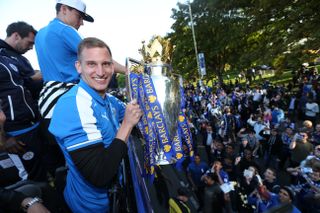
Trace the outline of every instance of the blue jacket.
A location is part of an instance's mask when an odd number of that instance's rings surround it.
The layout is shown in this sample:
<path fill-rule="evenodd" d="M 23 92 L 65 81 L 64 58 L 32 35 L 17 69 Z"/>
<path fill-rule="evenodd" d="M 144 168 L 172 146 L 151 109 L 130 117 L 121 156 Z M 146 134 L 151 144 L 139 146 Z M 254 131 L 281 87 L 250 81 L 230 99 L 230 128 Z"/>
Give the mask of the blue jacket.
<path fill-rule="evenodd" d="M 109 146 L 115 137 L 120 123 L 124 117 L 125 109 L 124 104 L 110 94 L 103 98 L 81 79 L 79 84 L 75 86 L 62 96 L 61 96 L 56 105 L 49 128 L 49 130 L 56 138 L 58 143 L 62 150 L 69 168 L 66 186 L 64 192 L 65 199 L 68 205 L 73 212 L 83 213 L 94 212 L 92 213 L 103 212 L 107 212 L 109 207 L 108 190 L 104 188 L 98 188 L 89 183 L 81 174 L 73 162 L 69 152 L 90 146 L 94 144 L 103 143 L 105 147 Z M 68 110 L 66 112 L 66 106 L 68 106 Z"/>
<path fill-rule="evenodd" d="M 5 131 L 8 132 L 19 131 L 25 129 L 31 128 L 34 124 L 38 122 L 39 118 L 39 114 L 37 105 L 36 101 L 32 98 L 31 93 L 24 86 L 24 80 L 23 76 L 20 72 L 21 68 L 21 64 L 18 64 L 19 60 L 14 59 L 7 55 L 5 51 L 0 51 L 0 98 L 2 101 L 2 107 L 4 112 L 6 116 L 6 121 L 4 127 Z"/>

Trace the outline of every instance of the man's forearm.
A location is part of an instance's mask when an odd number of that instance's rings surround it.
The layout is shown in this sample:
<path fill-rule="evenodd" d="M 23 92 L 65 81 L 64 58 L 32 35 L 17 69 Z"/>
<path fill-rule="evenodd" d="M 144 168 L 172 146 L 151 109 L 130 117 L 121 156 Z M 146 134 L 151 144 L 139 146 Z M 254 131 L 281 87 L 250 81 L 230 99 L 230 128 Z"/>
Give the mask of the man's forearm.
<path fill-rule="evenodd" d="M 34 80 L 37 81 L 43 80 L 42 79 L 42 74 L 39 70 L 35 70 L 35 74 L 30 77 Z"/>
<path fill-rule="evenodd" d="M 3 188 L 0 187 L 0 207 L 1 209 L 5 209 L 13 211 L 17 211 L 21 210 L 21 204 L 22 202 L 27 196 L 19 192 L 12 190 L 7 190 Z"/>
<path fill-rule="evenodd" d="M 106 149 L 102 143 L 97 144 L 70 152 L 70 155 L 73 161 L 77 168 L 80 172 L 90 183 L 99 188 L 108 186 L 117 172 L 122 158 L 126 155 L 127 151 L 126 144 L 118 139 L 114 139 L 110 145 Z"/>
<path fill-rule="evenodd" d="M 127 74 L 127 68 L 124 66 L 120 64 L 116 61 L 113 61 L 114 65 L 114 69 L 116 73 Z"/>
<path fill-rule="evenodd" d="M 123 122 L 118 130 L 116 137 L 117 138 L 121 140 L 126 142 L 127 141 L 130 134 L 132 130 L 132 127 L 131 127 L 125 123 Z"/>

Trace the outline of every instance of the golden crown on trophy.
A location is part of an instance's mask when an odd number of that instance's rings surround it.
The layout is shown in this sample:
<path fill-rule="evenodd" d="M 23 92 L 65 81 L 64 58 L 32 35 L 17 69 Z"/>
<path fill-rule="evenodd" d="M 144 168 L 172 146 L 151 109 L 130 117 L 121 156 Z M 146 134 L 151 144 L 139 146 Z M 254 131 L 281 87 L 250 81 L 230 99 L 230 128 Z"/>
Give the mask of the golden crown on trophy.
<path fill-rule="evenodd" d="M 173 49 L 173 47 L 169 39 L 166 39 L 158 35 L 159 36 L 153 36 L 153 37 L 149 42 L 149 44 L 146 44 L 145 41 L 142 41 L 143 46 L 142 47 L 139 51 L 143 58 L 144 63 L 149 63 L 160 62 L 168 64 L 171 64 Z"/>

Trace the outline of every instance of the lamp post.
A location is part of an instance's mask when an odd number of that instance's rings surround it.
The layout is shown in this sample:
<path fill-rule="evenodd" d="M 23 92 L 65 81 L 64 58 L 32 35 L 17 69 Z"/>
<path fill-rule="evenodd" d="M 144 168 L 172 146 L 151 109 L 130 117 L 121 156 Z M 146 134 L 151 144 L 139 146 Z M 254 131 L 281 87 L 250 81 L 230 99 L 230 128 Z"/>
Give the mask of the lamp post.
<path fill-rule="evenodd" d="M 192 33 L 194 45 L 196 60 L 197 64 L 197 68 L 200 78 L 200 84 L 201 86 L 201 82 L 202 76 L 200 70 L 199 61 L 198 54 L 197 45 L 195 33 L 194 28 L 193 16 L 192 15 L 191 5 L 190 1 L 188 1 L 189 13 L 191 24 Z"/>

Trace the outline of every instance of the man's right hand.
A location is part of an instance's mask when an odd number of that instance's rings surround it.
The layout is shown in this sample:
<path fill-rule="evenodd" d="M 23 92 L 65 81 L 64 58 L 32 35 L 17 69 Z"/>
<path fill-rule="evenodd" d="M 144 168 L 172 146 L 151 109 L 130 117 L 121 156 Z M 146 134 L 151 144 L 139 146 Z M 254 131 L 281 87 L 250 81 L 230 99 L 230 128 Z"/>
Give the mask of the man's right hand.
<path fill-rule="evenodd" d="M 37 203 L 31 206 L 27 209 L 27 213 L 50 213 L 50 212 L 44 205 L 40 203 Z"/>
<path fill-rule="evenodd" d="M 38 202 L 37 202 L 33 204 L 27 208 L 26 212 L 29 213 L 50 213 L 50 212 L 42 203 Z M 30 200 L 32 200 L 32 198 L 28 197 L 24 199 L 21 204 L 22 208 L 26 208 L 25 207 Z"/>
<path fill-rule="evenodd" d="M 125 115 L 124 119 L 126 122 L 127 123 L 132 126 L 132 127 L 136 125 L 140 119 L 143 113 L 142 112 L 139 105 L 138 106 L 137 101 L 138 100 L 134 99 L 129 103 L 127 104 L 126 109 Z"/>

